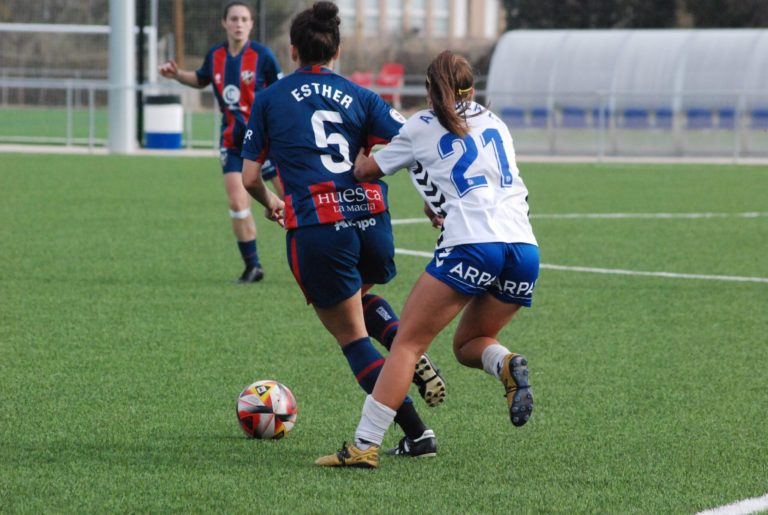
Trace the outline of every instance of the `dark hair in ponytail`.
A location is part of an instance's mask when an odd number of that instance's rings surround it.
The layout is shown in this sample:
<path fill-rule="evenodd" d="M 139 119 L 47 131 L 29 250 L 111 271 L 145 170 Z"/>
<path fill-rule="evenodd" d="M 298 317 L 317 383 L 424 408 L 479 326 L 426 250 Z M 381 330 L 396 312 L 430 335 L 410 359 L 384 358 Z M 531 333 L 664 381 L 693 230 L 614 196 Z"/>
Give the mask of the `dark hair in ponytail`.
<path fill-rule="evenodd" d="M 469 129 L 466 119 L 466 111 L 469 107 L 474 85 L 474 76 L 472 68 L 468 61 L 463 57 L 446 50 L 440 53 L 429 66 L 427 72 L 427 82 L 428 94 L 432 109 L 435 113 L 441 125 L 452 133 L 462 137 L 469 133 Z"/>
<path fill-rule="evenodd" d="M 334 3 L 327 1 L 315 2 L 312 7 L 301 12 L 293 19 L 290 30 L 290 42 L 297 48 L 301 64 L 321 64 L 330 61 L 336 53 L 340 44 L 340 19 L 338 15 L 338 8 Z"/>

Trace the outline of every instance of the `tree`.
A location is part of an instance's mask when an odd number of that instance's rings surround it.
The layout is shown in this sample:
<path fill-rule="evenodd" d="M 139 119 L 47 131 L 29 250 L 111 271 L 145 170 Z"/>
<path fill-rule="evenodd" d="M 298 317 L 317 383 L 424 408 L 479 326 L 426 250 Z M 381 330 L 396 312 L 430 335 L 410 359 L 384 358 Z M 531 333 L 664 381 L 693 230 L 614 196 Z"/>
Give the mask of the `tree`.
<path fill-rule="evenodd" d="M 693 18 L 694 26 L 702 28 L 713 28 L 717 27 L 728 28 L 744 28 L 748 27 L 763 28 L 768 25 L 768 3 L 764 0 L 687 0 L 687 9 Z"/>
<path fill-rule="evenodd" d="M 564 29 L 617 28 L 664 28 L 676 26 L 677 0 L 503 0 L 507 13 L 507 25 L 509 29 Z"/>
<path fill-rule="evenodd" d="M 734 28 L 751 27 L 764 27 L 768 25 L 768 3 L 764 0 L 502 0 L 507 14 L 507 25 L 509 29 L 579 29 L 602 28 L 664 28 L 687 27 L 707 28 L 722 27 Z"/>

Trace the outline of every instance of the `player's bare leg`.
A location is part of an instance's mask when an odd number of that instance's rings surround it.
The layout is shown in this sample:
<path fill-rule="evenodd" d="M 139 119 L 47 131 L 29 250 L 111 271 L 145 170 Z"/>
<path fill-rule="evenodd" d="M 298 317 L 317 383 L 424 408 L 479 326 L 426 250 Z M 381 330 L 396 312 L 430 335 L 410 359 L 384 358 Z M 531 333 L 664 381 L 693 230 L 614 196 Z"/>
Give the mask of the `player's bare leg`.
<path fill-rule="evenodd" d="M 259 262 L 256 244 L 256 226 L 250 209 L 251 198 L 243 186 L 241 173 L 224 173 L 225 188 L 227 193 L 232 227 L 237 240 L 241 255 L 245 263 L 245 269 L 237 282 L 242 284 L 256 282 L 263 278 L 263 271 Z"/>
<path fill-rule="evenodd" d="M 465 366 L 483 369 L 500 380 L 504 386 L 510 419 L 513 425 L 522 426 L 529 420 L 533 409 L 533 395 L 528 376 L 528 361 L 524 356 L 511 352 L 497 341 L 497 336 L 500 331 L 520 309 L 521 305 L 504 303 L 487 293 L 470 301 L 461 317 L 454 339 L 453 347 L 457 360 Z"/>
<path fill-rule="evenodd" d="M 399 328 L 400 320 L 393 308 L 384 298 L 374 294 L 366 294 L 372 285 L 364 285 L 362 291 L 363 295 L 362 299 L 365 323 L 368 334 L 389 351 Z M 444 402 L 446 395 L 446 383 L 439 369 L 425 352 L 418 360 L 415 367 L 412 382 L 416 385 L 421 396 L 430 407 L 435 407 Z"/>
<path fill-rule="evenodd" d="M 391 352 L 383 368 L 372 396 L 379 402 L 393 409 L 400 405 L 408 390 L 417 361 L 427 350 L 432 341 L 442 329 L 448 325 L 470 299 L 470 297 L 459 293 L 427 273 L 423 273 L 417 282 L 405 303 L 399 329 L 392 346 Z"/>

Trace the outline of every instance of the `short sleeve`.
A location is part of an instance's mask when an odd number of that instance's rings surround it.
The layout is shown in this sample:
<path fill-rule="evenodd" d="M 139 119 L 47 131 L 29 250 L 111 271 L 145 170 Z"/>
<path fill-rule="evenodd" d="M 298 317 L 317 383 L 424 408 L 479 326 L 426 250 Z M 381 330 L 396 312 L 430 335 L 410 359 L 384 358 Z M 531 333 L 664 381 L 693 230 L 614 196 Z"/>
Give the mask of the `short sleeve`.
<path fill-rule="evenodd" d="M 416 161 L 413 149 L 413 144 L 406 125 L 400 131 L 398 135 L 393 138 L 389 144 L 374 154 L 373 158 L 385 175 L 392 175 L 401 169 L 408 167 Z"/>
<path fill-rule="evenodd" d="M 368 110 L 367 139 L 365 146 L 369 148 L 377 144 L 387 143 L 397 135 L 406 120 L 400 113 L 388 104 L 378 95 L 369 91 L 367 92 Z"/>
<path fill-rule="evenodd" d="M 264 53 L 265 58 L 264 69 L 264 81 L 265 87 L 272 84 L 282 77 L 282 73 L 276 57 L 272 51 L 267 48 Z"/>
<path fill-rule="evenodd" d="M 268 145 L 265 118 L 264 104 L 259 100 L 263 100 L 263 95 L 257 95 L 254 101 L 252 108 L 243 142 L 241 156 L 242 158 L 263 163 L 267 159 Z"/>
<path fill-rule="evenodd" d="M 210 50 L 206 55 L 204 60 L 200 68 L 196 72 L 198 84 L 202 86 L 206 86 L 212 82 L 212 77 L 213 73 L 212 68 L 212 53 Z"/>

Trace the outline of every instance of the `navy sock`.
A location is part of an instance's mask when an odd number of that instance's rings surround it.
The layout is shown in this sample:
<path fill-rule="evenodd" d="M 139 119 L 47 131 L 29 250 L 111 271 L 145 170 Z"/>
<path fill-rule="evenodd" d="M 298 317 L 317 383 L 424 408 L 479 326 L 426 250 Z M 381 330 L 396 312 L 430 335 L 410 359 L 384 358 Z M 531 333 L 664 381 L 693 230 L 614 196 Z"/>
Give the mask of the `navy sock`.
<path fill-rule="evenodd" d="M 369 335 L 381 343 L 385 348 L 389 350 L 399 327 L 399 319 L 390 305 L 385 299 L 374 294 L 366 294 L 362 299 L 366 329 Z"/>
<path fill-rule="evenodd" d="M 237 242 L 239 250 L 243 260 L 248 267 L 261 267 L 258 255 L 256 239 L 248 241 L 239 241 Z"/>
<path fill-rule="evenodd" d="M 377 378 L 383 366 L 385 358 L 373 345 L 368 337 L 351 342 L 351 343 L 342 348 L 342 350 L 356 379 L 363 390 L 368 394 L 372 393 Z M 410 396 L 406 396 L 403 405 L 414 403 Z"/>

